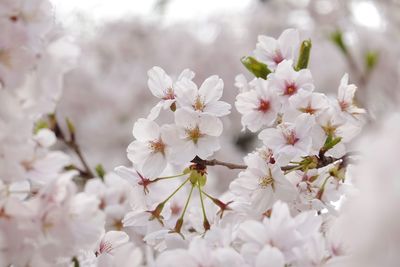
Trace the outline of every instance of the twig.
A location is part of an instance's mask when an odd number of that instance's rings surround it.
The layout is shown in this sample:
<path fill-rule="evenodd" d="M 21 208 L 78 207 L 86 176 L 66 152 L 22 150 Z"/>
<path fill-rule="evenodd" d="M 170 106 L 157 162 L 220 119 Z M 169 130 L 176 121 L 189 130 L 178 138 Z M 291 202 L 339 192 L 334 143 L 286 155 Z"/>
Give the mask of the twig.
<path fill-rule="evenodd" d="M 208 160 L 204 160 L 196 156 L 191 162 L 194 163 L 207 166 L 214 166 L 218 165 L 220 166 L 224 166 L 230 169 L 245 169 L 248 167 L 245 165 L 243 165 L 231 163 L 221 161 L 214 159 Z"/>
<path fill-rule="evenodd" d="M 80 172 L 81 176 L 87 179 L 91 179 L 91 178 L 95 177 L 82 153 L 80 146 L 77 143 L 75 137 L 75 133 L 70 131 L 70 140 L 67 139 L 61 129 L 55 117 L 56 116 L 51 116 L 50 120 L 54 123 L 53 124 L 54 131 L 58 139 L 61 141 L 74 152 L 78 157 L 83 167 L 83 170 L 79 168 L 75 167 L 73 168 Z"/>
<path fill-rule="evenodd" d="M 332 157 L 330 156 L 320 155 L 321 157 L 314 156 L 317 158 L 317 164 L 316 168 L 318 169 L 329 165 L 336 162 L 341 161 L 342 165 L 346 165 L 347 166 L 351 162 L 349 158 L 351 156 L 355 155 L 356 152 L 350 152 L 339 158 Z M 206 166 L 224 166 L 230 169 L 246 169 L 248 165 L 244 165 L 231 163 L 220 161 L 216 159 L 207 160 L 203 160 L 197 156 L 190 162 Z M 299 167 L 299 165 L 288 165 L 286 166 L 282 166 L 281 169 L 283 171 L 289 171 L 295 169 Z"/>

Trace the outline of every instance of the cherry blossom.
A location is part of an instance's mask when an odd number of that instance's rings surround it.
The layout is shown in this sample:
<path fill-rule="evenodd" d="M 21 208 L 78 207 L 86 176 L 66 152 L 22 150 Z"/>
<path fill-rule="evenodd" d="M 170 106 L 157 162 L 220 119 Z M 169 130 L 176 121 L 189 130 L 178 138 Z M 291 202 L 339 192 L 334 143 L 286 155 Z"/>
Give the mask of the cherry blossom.
<path fill-rule="evenodd" d="M 165 168 L 167 163 L 167 159 L 170 155 L 170 147 L 165 140 L 166 136 L 166 127 L 159 127 L 158 124 L 153 121 L 146 119 L 141 119 L 133 126 L 133 135 L 136 139 L 127 148 L 128 157 L 137 168 L 147 177 L 154 177 L 160 174 Z"/>
<path fill-rule="evenodd" d="M 287 179 L 279 167 L 273 164 L 267 163 L 261 154 L 255 154 L 245 160 L 249 168 L 248 169 L 240 173 L 238 178 L 231 183 L 230 190 L 239 195 L 243 195 L 244 194 L 249 196 L 251 203 L 250 205 L 254 213 L 259 216 L 268 211 L 277 200 L 290 201 L 295 199 L 295 188 Z"/>
<path fill-rule="evenodd" d="M 362 114 L 366 112 L 363 108 L 359 108 L 354 104 L 354 96 L 357 89 L 357 87 L 353 84 L 348 84 L 349 78 L 347 72 L 342 78 L 339 85 L 338 92 L 337 103 L 341 111 L 353 116 L 356 115 Z"/>
<path fill-rule="evenodd" d="M 222 122 L 216 117 L 206 114 L 201 115 L 196 112 L 185 110 L 187 109 L 178 109 L 175 113 L 175 120 L 176 126 L 172 126 L 168 127 L 164 138 L 166 142 L 174 147 L 173 158 L 175 162 L 190 162 L 195 156 L 199 156 L 201 158 L 207 158 L 220 148 L 218 137 L 221 135 L 223 128 Z"/>
<path fill-rule="evenodd" d="M 311 73 L 308 69 L 303 69 L 299 71 L 295 71 L 293 67 L 293 62 L 290 60 L 283 60 L 277 67 L 275 72 L 270 74 L 268 78 L 270 82 L 270 87 L 274 90 L 284 99 L 288 99 L 295 95 L 302 89 L 308 91 L 314 91 L 314 86 L 313 81 Z"/>
<path fill-rule="evenodd" d="M 286 29 L 282 33 L 277 40 L 271 37 L 262 35 L 258 36 L 258 40 L 255 52 L 256 58 L 262 62 L 266 63 L 271 70 L 275 70 L 279 64 L 284 60 L 293 60 L 294 58 L 295 51 L 298 47 L 300 43 L 299 38 L 299 32 L 294 29 Z"/>
<path fill-rule="evenodd" d="M 177 102 L 179 103 L 180 107 L 202 113 L 219 117 L 225 116 L 229 114 L 231 106 L 227 103 L 219 100 L 222 96 L 223 90 L 223 81 L 218 76 L 214 75 L 206 79 L 198 89 L 196 84 L 189 79 L 183 79 L 179 81 L 176 85 L 178 89 L 177 94 Z"/>
<path fill-rule="evenodd" d="M 169 75 L 167 75 L 163 69 L 159 67 L 154 67 L 148 71 L 149 80 L 148 81 L 148 86 L 150 90 L 154 96 L 160 99 L 160 102 L 154 106 L 149 115 L 147 119 L 153 120 L 157 118 L 161 110 L 171 109 L 176 109 L 176 103 L 175 105 L 176 97 L 176 82 L 174 83 Z M 177 82 L 183 79 L 192 80 L 195 74 L 188 69 L 184 69 L 178 78 Z"/>
<path fill-rule="evenodd" d="M 351 195 L 353 187 L 348 178 L 355 157 L 349 148 L 364 124 L 366 110 L 357 107 L 355 99 L 356 86 L 350 83 L 346 73 L 340 81 L 337 99 L 316 91 L 311 72 L 307 67 L 310 52 L 300 45 L 299 32 L 294 29 L 285 30 L 278 39 L 259 35 L 252 66 L 245 66 L 257 77 L 247 78 L 241 73 L 236 77 L 235 86 L 239 88 L 235 105 L 243 128 L 256 133 L 264 145 L 245 155 L 231 145 L 237 125 L 224 116 L 230 114 L 231 104 L 221 100 L 225 83 L 219 76 L 210 74 L 199 87 L 193 81 L 195 73 L 186 68 L 175 80 L 159 67 L 149 69 L 147 84 L 151 92 L 158 100 L 147 118 L 137 118 L 132 131 L 134 139 L 126 149 L 130 165 L 115 164 L 85 157 L 86 143 L 80 140 L 81 133 L 69 117 L 62 121 L 56 107 L 62 95 L 63 77 L 76 63 L 80 51 L 54 22 L 52 7 L 47 0 L 7 0 L 0 3 L 0 25 L 3 30 L 0 42 L 0 266 L 11 266 L 229 266 L 329 266 L 339 263 L 352 253 L 340 235 L 343 229 L 338 202 Z M 398 132 L 393 120 L 387 132 Z M 369 166 L 363 166 L 362 176 L 368 177 Z M 390 166 L 384 171 L 397 170 L 394 166 Z M 299 63 L 294 66 L 296 50 Z M 229 150 L 219 151 L 221 146 L 227 146 Z M 380 188 L 375 179 L 372 188 Z M 382 212 L 386 209 L 377 208 L 373 212 Z M 370 156 L 373 163 L 378 162 L 375 157 Z"/>
<path fill-rule="evenodd" d="M 238 111 L 243 115 L 241 120 L 243 127 L 247 127 L 252 132 L 258 131 L 261 127 L 266 126 L 271 126 L 275 120 L 281 107 L 281 104 L 277 94 L 270 89 L 268 81 L 262 79 L 258 79 L 250 82 L 251 88 L 247 91 L 243 92 L 237 95 L 235 105 Z"/>
<path fill-rule="evenodd" d="M 260 139 L 273 150 L 274 154 L 279 155 L 277 158 L 287 163 L 292 159 L 298 159 L 299 157 L 308 155 L 311 151 L 312 147 L 312 141 L 311 132 L 315 122 L 313 118 L 305 114 L 303 114 L 298 117 L 294 123 L 285 122 L 277 126 L 277 128 L 269 128 L 262 131 L 259 135 Z"/>

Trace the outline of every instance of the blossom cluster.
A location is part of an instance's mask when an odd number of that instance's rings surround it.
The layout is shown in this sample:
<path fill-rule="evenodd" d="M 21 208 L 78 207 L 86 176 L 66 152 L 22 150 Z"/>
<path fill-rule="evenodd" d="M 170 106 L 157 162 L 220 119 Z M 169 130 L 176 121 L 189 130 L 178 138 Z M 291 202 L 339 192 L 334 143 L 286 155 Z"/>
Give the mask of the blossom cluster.
<path fill-rule="evenodd" d="M 133 166 L 120 166 L 108 173 L 99 165 L 94 173 L 85 160 L 78 143 L 74 124 L 67 118 L 65 131 L 54 112 L 62 91 L 62 77 L 73 65 L 79 52 L 52 20 L 52 8 L 47 0 L 11 0 L 0 3 L 0 23 L 5 30 L 0 39 L 0 266 L 174 266 L 178 263 L 187 266 L 329 266 L 342 261 L 347 252 L 336 234 L 337 203 L 350 187 L 346 178 L 346 168 L 352 163 L 350 143 L 363 127 L 365 110 L 355 106 L 354 96 L 356 89 L 345 74 L 340 82 L 337 97 L 331 97 L 315 92 L 311 71 L 307 69 L 311 47 L 311 40 L 300 41 L 298 30 L 288 29 L 277 39 L 260 35 L 253 57 L 242 58 L 243 65 L 256 77 L 249 82 L 243 74 L 236 77 L 239 92 L 234 105 L 240 114 L 243 129 L 257 134 L 263 145 L 243 158 L 244 164 L 229 163 L 212 157 L 221 147 L 220 139 L 232 106 L 222 99 L 224 82 L 214 74 L 197 86 L 194 71 L 186 69 L 177 77 L 169 76 L 160 66 L 148 70 L 148 87 L 158 101 L 147 117 L 136 120 L 132 132 L 134 139 L 127 149 L 127 156 Z M 214 165 L 228 167 L 236 177 L 224 194 L 216 193 L 207 181 L 213 179 L 225 179 L 212 173 Z M 80 161 L 80 166 L 70 154 L 52 147 L 55 143 L 74 152 Z"/>
<path fill-rule="evenodd" d="M 308 39 L 300 43 L 298 30 L 288 29 L 277 39 L 260 35 L 254 57 L 243 58 L 243 64 L 257 77 L 248 82 L 244 75 L 237 76 L 236 83 L 239 89 L 235 105 L 242 118 L 243 130 L 256 131 L 263 145 L 244 158 L 245 165 L 234 165 L 209 158 L 219 149 L 218 138 L 222 131 L 221 117 L 229 114 L 230 105 L 220 100 L 223 87 L 222 80 L 215 76 L 206 79 L 199 88 L 192 82 L 194 73 L 186 69 L 175 81 L 157 66 L 150 70 L 148 85 L 153 95 L 160 99 L 147 118 L 138 120 L 132 129 L 135 139 L 127 149 L 128 157 L 133 163 L 133 168 L 117 167 L 116 173 L 127 180 L 136 188 L 141 188 L 142 198 L 141 205 L 135 204 L 123 220 L 124 226 L 140 232 L 144 237 L 145 242 L 162 252 L 156 262 L 156 266 L 169 266 L 178 261 L 185 261 L 188 266 L 205 264 L 221 266 L 234 264 L 256 266 L 264 266 L 269 258 L 277 260 L 270 266 L 310 266 L 314 264 L 326 264 L 343 255 L 340 244 L 321 224 L 330 224 L 337 212 L 336 205 L 350 186 L 346 181 L 346 168 L 350 162 L 349 143 L 361 131 L 365 111 L 354 104 L 355 85 L 348 83 L 348 74 L 344 75 L 339 84 L 337 97 L 330 97 L 316 92 L 311 73 L 307 66 L 311 43 Z M 223 165 L 232 168 L 244 169 L 231 184 L 228 192 L 217 198 L 207 193 L 208 169 L 215 165 Z M 161 114 L 173 117 L 173 123 L 160 126 L 154 121 Z M 208 250 L 210 263 L 203 262 L 204 258 L 199 251 Z M 224 253 L 229 253 L 231 261 L 225 259 Z M 204 240 L 198 238 L 199 234 L 204 235 Z"/>

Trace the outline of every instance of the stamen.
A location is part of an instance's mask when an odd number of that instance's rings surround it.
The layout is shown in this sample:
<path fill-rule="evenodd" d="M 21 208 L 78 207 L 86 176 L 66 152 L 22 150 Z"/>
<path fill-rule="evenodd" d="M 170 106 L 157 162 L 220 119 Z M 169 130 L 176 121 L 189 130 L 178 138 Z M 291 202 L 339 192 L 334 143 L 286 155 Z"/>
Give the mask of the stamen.
<path fill-rule="evenodd" d="M 194 109 L 198 111 L 203 111 L 205 106 L 203 101 L 201 101 L 200 96 L 197 96 L 197 97 L 193 106 Z"/>
<path fill-rule="evenodd" d="M 164 97 L 161 99 L 166 100 L 170 100 L 175 99 L 175 94 L 173 89 L 171 88 L 167 88 L 164 94 Z"/>
<path fill-rule="evenodd" d="M 197 125 L 195 128 L 191 129 L 186 129 L 186 133 L 189 139 L 193 141 L 196 145 L 198 141 L 203 135 L 200 131 L 199 127 Z"/>
<path fill-rule="evenodd" d="M 270 176 L 264 176 L 266 177 L 261 177 L 259 180 L 259 185 L 263 188 L 269 187 L 268 186 L 273 184 L 274 181 L 272 177 Z"/>
<path fill-rule="evenodd" d="M 284 95 L 290 96 L 296 93 L 297 91 L 297 85 L 296 87 L 295 83 L 289 83 L 288 85 L 287 83 L 284 91 Z"/>
<path fill-rule="evenodd" d="M 153 153 L 162 153 L 164 156 L 165 152 L 165 145 L 161 139 L 153 141 L 151 141 L 149 143 L 149 145 Z"/>
<path fill-rule="evenodd" d="M 269 111 L 270 109 L 270 102 L 262 99 L 260 99 L 259 106 L 257 110 L 262 112 L 265 113 Z"/>
<path fill-rule="evenodd" d="M 311 104 L 308 104 L 308 106 L 304 108 L 300 108 L 299 110 L 304 113 L 307 113 L 312 115 L 315 114 L 316 110 L 317 112 L 317 109 L 313 109 L 311 106 Z"/>
<path fill-rule="evenodd" d="M 297 138 L 296 133 L 292 130 L 284 134 L 286 141 L 288 145 L 295 145 L 299 140 L 299 138 Z"/>
<path fill-rule="evenodd" d="M 277 64 L 281 63 L 284 59 L 284 57 L 282 55 L 280 50 L 276 50 L 275 53 L 275 55 L 273 57 L 273 61 Z"/>

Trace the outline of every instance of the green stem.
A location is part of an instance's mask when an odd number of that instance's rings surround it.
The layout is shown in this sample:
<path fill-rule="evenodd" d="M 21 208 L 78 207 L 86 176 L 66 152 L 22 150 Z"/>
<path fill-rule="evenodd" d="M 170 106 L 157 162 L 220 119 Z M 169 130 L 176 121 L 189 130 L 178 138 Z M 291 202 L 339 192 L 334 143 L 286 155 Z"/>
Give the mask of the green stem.
<path fill-rule="evenodd" d="M 203 220 L 206 221 L 207 219 L 207 218 L 204 205 L 202 193 L 203 192 L 201 188 L 200 184 L 198 181 L 198 186 L 200 198 L 202 210 L 203 216 Z"/>
<path fill-rule="evenodd" d="M 182 173 L 182 174 L 170 176 L 160 177 L 153 179 L 155 180 L 150 180 L 150 182 L 156 182 L 160 180 L 164 180 L 171 179 L 179 177 L 186 175 L 186 173 Z"/>
<path fill-rule="evenodd" d="M 170 200 L 185 184 L 189 181 L 189 178 L 187 178 L 175 191 L 162 202 L 160 203 L 164 203 L 164 204 Z"/>
<path fill-rule="evenodd" d="M 216 198 L 214 198 L 207 193 L 205 191 L 201 190 L 202 194 L 203 194 L 209 198 L 210 200 L 214 200 Z"/>
<path fill-rule="evenodd" d="M 188 197 L 185 204 L 184 208 L 180 217 L 180 219 L 184 220 L 183 219 L 185 214 L 188 206 L 189 205 L 193 190 L 195 185 L 193 183 Z"/>

